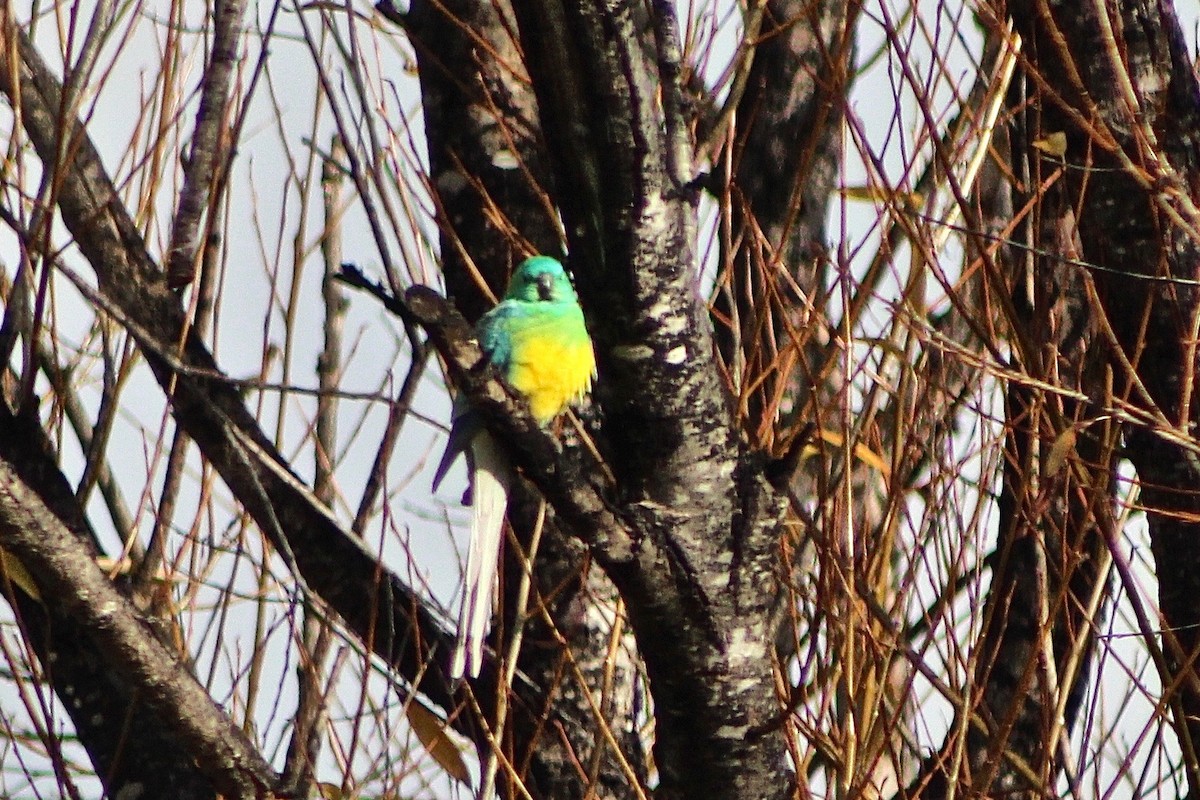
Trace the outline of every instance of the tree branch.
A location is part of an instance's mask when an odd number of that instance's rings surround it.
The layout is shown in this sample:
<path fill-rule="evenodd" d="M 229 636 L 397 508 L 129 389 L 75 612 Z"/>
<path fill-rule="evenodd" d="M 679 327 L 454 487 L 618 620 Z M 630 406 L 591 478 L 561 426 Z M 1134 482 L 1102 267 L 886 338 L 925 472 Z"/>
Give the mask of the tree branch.
<path fill-rule="evenodd" d="M 469 321 L 476 321 L 502 291 L 514 263 L 531 252 L 562 254 L 563 234 L 553 195 L 554 178 L 538 115 L 536 99 L 517 39 L 512 3 L 465 0 L 413 0 L 408 14 L 399 15 L 387 1 L 375 7 L 403 27 L 413 44 L 420 78 L 430 181 L 438 227 L 440 265 L 448 296 Z M 544 515 L 543 535 L 533 573 L 542 594 L 534 602 L 549 613 L 528 619 L 529 610 L 518 606 L 515 588 L 523 583 L 528 567 L 516 554 L 522 547 L 503 548 L 501 623 L 493 627 L 493 640 L 501 645 L 518 626 L 526 631 L 518 668 L 546 693 L 544 705 L 523 707 L 510 717 L 511 744 L 500 743 L 518 769 L 526 790 L 540 798 L 616 800 L 646 785 L 650 770 L 638 732 L 638 666 L 609 659 L 614 626 L 622 626 L 616 590 L 601 569 L 594 569 L 580 540 L 561 531 L 556 514 Z M 528 542 L 545 499 L 521 481 L 509 498 L 509 519 L 518 541 Z M 472 687 L 486 715 L 502 702 L 497 684 L 479 681 Z M 592 687 L 606 685 L 609 701 L 597 708 Z M 596 733 L 610 730 L 617 744 L 610 748 Z M 621 648 L 621 658 L 637 659 L 635 647 Z M 563 671 L 568 659 L 577 669 Z"/>
<path fill-rule="evenodd" d="M 1171 703 L 1193 797 L 1200 789 L 1195 753 L 1200 752 L 1200 675 L 1194 661 L 1200 642 L 1200 575 L 1193 566 L 1200 560 L 1200 470 L 1191 443 L 1200 407 L 1196 321 L 1200 312 L 1200 225 L 1196 189 L 1200 176 L 1200 82 L 1191 64 L 1182 30 L 1170 3 L 1136 0 L 1067 8 L 1041 0 L 1016 0 L 1009 4 L 1015 27 L 1025 41 L 1025 72 L 1031 83 L 1029 106 L 1041 112 L 1040 129 L 1027 132 L 1030 159 L 1046 159 L 1032 142 L 1051 133 L 1065 137 L 1062 171 L 1066 202 L 1073 205 L 1082 263 L 1097 265 L 1082 282 L 1095 281 L 1095 294 L 1087 300 L 1103 331 L 1114 376 L 1113 396 L 1130 401 L 1145 415 L 1145 423 L 1125 426 L 1126 453 L 1138 471 L 1155 560 L 1170 672 L 1160 676 L 1163 685 L 1176 688 L 1163 702 Z"/>
<path fill-rule="evenodd" d="M 184 182 L 171 232 L 167 268 L 168 282 L 174 288 L 182 288 L 195 278 L 196 256 L 200 241 L 199 226 L 203 209 L 209 205 L 210 193 L 224 167 L 224 161 L 218 159 L 225 123 L 229 89 L 236 60 L 240 24 L 245 12 L 246 0 L 219 0 L 213 4 L 214 30 L 210 61 L 204 71 L 204 78 L 190 152 L 184 167 Z"/>
<path fill-rule="evenodd" d="M 146 702 L 169 724 L 200 768 L 222 795 L 251 799 L 274 787 L 276 778 L 269 765 L 240 730 L 217 707 L 184 665 L 157 640 L 130 604 L 99 569 L 92 555 L 22 478 L 14 465 L 5 459 L 0 462 L 0 544 L 16 556 L 37 581 L 43 601 L 81 623 L 111 669 L 133 682 Z"/>
<path fill-rule="evenodd" d="M 615 475 L 621 494 L 610 499 L 635 535 L 635 559 L 604 564 L 625 600 L 648 672 L 656 713 L 656 762 L 661 772 L 661 797 L 783 797 L 789 792 L 770 658 L 769 604 L 782 507 L 753 456 L 740 450 L 725 391 L 718 378 L 707 315 L 696 291 L 695 243 L 697 186 L 681 183 L 687 126 L 681 118 L 675 38 L 661 27 L 673 24 L 663 8 L 641 5 L 585 6 L 542 0 L 514 6 L 557 179 L 556 189 L 581 298 L 597 348 L 599 379 L 594 394 L 605 416 L 601 450 Z"/>
<path fill-rule="evenodd" d="M 216 793 L 209 778 L 201 774 L 170 725 L 148 706 L 131 682 L 110 667 L 91 637 L 90 629 L 71 616 L 56 596 L 49 603 L 13 588 L 8 596 L 24 636 L 36 654 L 45 676 L 59 698 L 71 699 L 63 704 L 109 795 L 116 797 L 132 791 L 158 797 L 173 797 L 182 800 L 214 800 Z M 4 405 L 0 412 L 0 461 L 10 466 L 73 535 L 81 549 L 92 554 L 95 540 L 71 487 L 54 462 L 52 446 L 36 418 L 13 417 Z"/>
<path fill-rule="evenodd" d="M 18 48 L 0 59 L 0 89 L 21 106 L 21 121 L 41 158 L 61 176 L 58 198 L 63 220 L 96 273 L 104 296 L 129 320 L 156 378 L 170 397 L 177 422 L 194 440 L 270 540 L 305 581 L 368 646 L 434 702 L 449 710 L 457 707 L 459 699 L 446 681 L 452 638 L 439 615 L 395 575 L 381 568 L 376 557 L 355 537 L 347 533 L 293 474 L 245 407 L 237 390 L 224 380 L 207 348 L 189 330 L 179 303 L 149 255 L 139 232 L 119 199 L 90 140 L 75 119 L 64 125 L 57 117 L 59 87 L 22 31 L 12 27 L 4 31 L 4 44 Z M 56 163 L 59 132 L 77 144 L 67 164 Z M 427 670 L 426 660 L 432 656 L 445 662 L 442 670 Z"/>

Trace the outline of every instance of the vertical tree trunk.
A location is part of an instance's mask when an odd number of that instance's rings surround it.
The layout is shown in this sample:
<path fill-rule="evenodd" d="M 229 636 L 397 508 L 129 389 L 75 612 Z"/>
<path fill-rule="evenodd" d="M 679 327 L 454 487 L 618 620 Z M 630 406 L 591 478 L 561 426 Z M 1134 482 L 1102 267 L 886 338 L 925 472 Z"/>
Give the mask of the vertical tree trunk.
<path fill-rule="evenodd" d="M 418 1 L 403 20 L 417 52 L 431 173 L 439 226 L 443 276 L 459 310 L 472 322 L 493 305 L 480 284 L 481 277 L 495 297 L 502 294 L 513 265 L 534 252 L 561 256 L 562 238 L 554 206 L 554 191 L 535 98 L 515 34 L 515 23 L 509 3 L 433 2 Z M 513 734 L 503 751 L 535 798 L 628 797 L 631 774 L 640 785 L 649 780 L 637 728 L 634 700 L 637 671 L 628 647 L 610 653 L 611 625 L 617 614 L 615 589 L 599 570 L 589 569 L 583 545 L 561 532 L 552 510 L 541 520 L 542 496 L 521 484 L 514 485 L 509 517 L 518 539 L 527 546 L 535 526 L 542 526 L 531 608 L 516 609 L 517 586 L 525 569 L 524 556 L 506 546 L 501 621 L 491 638 L 499 653 L 505 651 L 518 621 L 531 611 L 519 657 L 520 674 L 536 685 L 539 704 L 513 703 L 505 728 Z M 472 684 L 475 699 L 493 730 L 500 687 L 495 670 Z M 479 726 L 475 744 L 484 762 L 491 746 Z M 516 796 L 503 769 L 497 782 L 504 796 Z M 591 687 L 607 684 L 607 691 L 597 710 Z M 545 607 L 554 623 L 553 633 L 536 611 Z M 565 636 L 570 661 L 557 642 Z M 499 740 L 507 731 L 493 731 Z"/>
<path fill-rule="evenodd" d="M 1193 794 L 1200 791 L 1196 757 L 1200 705 L 1195 658 L 1200 639 L 1200 578 L 1193 566 L 1200 561 L 1199 471 L 1190 452 L 1198 406 L 1195 382 L 1200 266 L 1196 186 L 1200 185 L 1200 90 L 1171 4 L 1134 0 L 1069 7 L 1040 0 L 1015 0 L 1008 6 L 1026 44 L 1032 105 L 1042 111 L 1040 130 L 1030 132 L 1030 146 L 1038 136 L 1064 135 L 1066 152 L 1057 160 L 1031 148 L 1031 158 L 1042 160 L 1044 175 L 1058 167 L 1064 202 L 1074 210 L 1079 259 L 1061 262 L 1075 283 L 1095 282 L 1097 302 L 1087 304 L 1109 346 L 1115 398 L 1137 410 L 1124 432 L 1128 455 L 1139 473 L 1158 575 L 1160 603 L 1168 625 L 1163 639 L 1169 672 L 1160 676 L 1164 685 L 1177 688 L 1171 703 Z"/>

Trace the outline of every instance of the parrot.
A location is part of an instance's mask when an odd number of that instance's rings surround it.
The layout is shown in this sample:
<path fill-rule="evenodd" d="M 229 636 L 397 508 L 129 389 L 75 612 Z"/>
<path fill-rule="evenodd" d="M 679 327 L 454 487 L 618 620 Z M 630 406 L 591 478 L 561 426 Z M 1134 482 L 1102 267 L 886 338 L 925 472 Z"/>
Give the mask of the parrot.
<path fill-rule="evenodd" d="M 528 402 L 533 417 L 543 428 L 589 392 L 596 370 L 595 353 L 575 290 L 564 266 L 551 256 L 537 255 L 522 261 L 513 273 L 503 299 L 477 322 L 476 333 L 482 351 L 504 380 Z M 454 401 L 449 439 L 433 478 L 435 492 L 459 454 L 467 457 L 470 485 L 463 501 L 472 505 L 464 595 L 458 619 L 456 645 L 451 664 L 451 679 L 458 680 L 468 673 L 478 678 L 484 641 L 490 625 L 509 490 L 515 472 L 504 451 L 483 426 L 481 419 L 461 394 Z"/>

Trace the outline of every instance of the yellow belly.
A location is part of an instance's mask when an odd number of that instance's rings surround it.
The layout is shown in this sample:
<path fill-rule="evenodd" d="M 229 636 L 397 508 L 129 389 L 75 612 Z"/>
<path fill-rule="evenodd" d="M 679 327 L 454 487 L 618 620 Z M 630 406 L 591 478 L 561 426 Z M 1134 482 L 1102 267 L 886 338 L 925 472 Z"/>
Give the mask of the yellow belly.
<path fill-rule="evenodd" d="M 535 329 L 514 336 L 514 346 L 505 379 L 528 399 L 534 417 L 544 426 L 588 391 L 595 368 L 593 348 L 585 333 L 582 341 L 574 337 L 567 341 Z"/>

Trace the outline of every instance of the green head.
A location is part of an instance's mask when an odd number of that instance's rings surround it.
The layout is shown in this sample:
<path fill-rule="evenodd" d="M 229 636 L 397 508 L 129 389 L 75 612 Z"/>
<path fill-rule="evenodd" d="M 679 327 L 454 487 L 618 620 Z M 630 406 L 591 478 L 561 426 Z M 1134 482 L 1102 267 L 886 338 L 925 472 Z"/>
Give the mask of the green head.
<path fill-rule="evenodd" d="M 577 302 L 577 297 L 568 275 L 562 264 L 552 257 L 539 255 L 527 259 L 518 266 L 512 276 L 504 299 L 528 302 Z"/>

